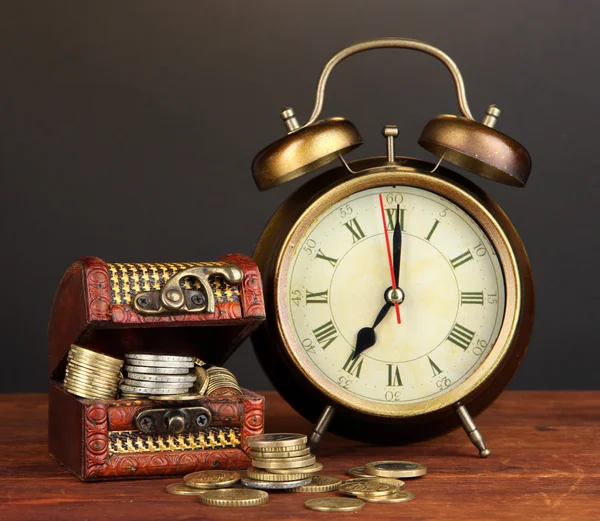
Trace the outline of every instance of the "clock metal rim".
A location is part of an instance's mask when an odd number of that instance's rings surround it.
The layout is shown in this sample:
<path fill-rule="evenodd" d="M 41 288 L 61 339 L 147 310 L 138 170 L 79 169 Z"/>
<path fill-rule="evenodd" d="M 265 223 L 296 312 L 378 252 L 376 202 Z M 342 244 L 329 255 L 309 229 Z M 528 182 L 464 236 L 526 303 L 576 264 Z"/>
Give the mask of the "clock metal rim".
<path fill-rule="evenodd" d="M 533 323 L 533 289 L 529 262 L 520 238 L 500 208 L 479 189 L 456 174 L 443 168 L 439 169 L 441 175 L 427 173 L 433 165 L 425 161 L 397 157 L 398 164 L 390 164 L 383 158 L 370 158 L 352 163 L 353 169 L 363 168 L 356 176 L 349 176 L 343 168 L 333 169 L 300 188 L 275 214 L 264 231 L 255 252 L 265 283 L 265 297 L 272 302 L 268 310 L 268 325 L 261 328 L 252 339 L 259 359 L 276 387 L 292 405 L 305 415 L 313 416 L 330 401 L 339 404 L 350 414 L 368 420 L 396 422 L 416 417 L 443 417 L 454 403 L 480 397 L 474 409 L 479 410 L 486 407 L 498 394 L 497 383 L 501 384 L 500 390 L 514 374 L 527 347 Z M 280 305 L 278 297 L 282 266 L 290 240 L 296 235 L 302 236 L 302 227 L 309 228 L 305 218 L 321 205 L 329 207 L 349 194 L 368 188 L 402 184 L 424 188 L 448 198 L 467 212 L 482 228 L 498 253 L 505 278 L 506 294 L 506 314 L 497 342 L 502 339 L 503 344 L 500 349 L 494 347 L 482 364 L 467 380 L 448 393 L 432 400 L 407 406 L 392 405 L 387 415 L 371 408 L 357 405 L 358 400 L 340 400 L 339 396 L 311 383 L 308 375 L 287 343 L 278 312 Z M 295 375 L 291 380 L 304 387 L 312 387 L 311 399 L 318 398 L 319 404 L 308 403 L 297 396 L 295 390 L 270 373 L 274 371 L 265 357 L 269 357 L 271 349 L 279 349 L 278 360 L 288 366 Z M 470 200 L 470 208 L 448 195 L 448 191 L 461 194 Z M 296 195 L 305 201 L 299 210 L 297 201 L 294 209 L 285 207 Z M 493 230 L 488 228 L 494 222 Z M 511 357 L 505 356 L 510 351 Z"/>

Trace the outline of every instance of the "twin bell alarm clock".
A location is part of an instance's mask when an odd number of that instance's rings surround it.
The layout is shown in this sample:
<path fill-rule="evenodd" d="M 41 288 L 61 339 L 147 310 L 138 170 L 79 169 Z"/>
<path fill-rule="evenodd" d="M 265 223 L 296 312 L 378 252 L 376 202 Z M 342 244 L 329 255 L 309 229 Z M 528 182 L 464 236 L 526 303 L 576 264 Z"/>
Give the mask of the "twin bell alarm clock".
<path fill-rule="evenodd" d="M 384 38 L 351 45 L 331 58 L 319 77 L 313 114 L 302 126 L 290 107 L 281 112 L 288 134 L 260 151 L 252 163 L 253 176 L 259 190 L 268 190 L 335 161 L 340 165 L 309 180 L 287 199 L 270 219 L 253 254 L 262 274 L 267 314 L 266 322 L 253 334 L 253 344 L 260 362 L 277 390 L 298 412 L 315 424 L 310 443 L 315 445 L 327 429 L 349 438 L 378 443 L 398 443 L 433 437 L 461 424 L 483 458 L 490 453 L 472 418 L 495 399 L 517 370 L 531 337 L 534 312 L 534 288 L 529 260 L 519 235 L 501 208 L 475 184 L 442 165 L 443 161 L 493 181 L 517 187 L 525 187 L 531 168 L 531 158 L 523 146 L 495 128 L 501 110 L 491 104 L 481 122 L 475 120 L 470 110 L 461 73 L 450 57 L 435 47 L 414 39 Z M 441 114 L 427 123 L 417 142 L 438 159 L 434 162 L 395 155 L 396 126 L 385 125 L 383 132 L 387 148 L 386 155 L 347 162 L 345 156 L 363 142 L 354 124 L 340 117 L 319 120 L 328 77 L 339 62 L 359 52 L 384 48 L 408 49 L 432 55 L 445 65 L 454 79 L 461 116 Z"/>

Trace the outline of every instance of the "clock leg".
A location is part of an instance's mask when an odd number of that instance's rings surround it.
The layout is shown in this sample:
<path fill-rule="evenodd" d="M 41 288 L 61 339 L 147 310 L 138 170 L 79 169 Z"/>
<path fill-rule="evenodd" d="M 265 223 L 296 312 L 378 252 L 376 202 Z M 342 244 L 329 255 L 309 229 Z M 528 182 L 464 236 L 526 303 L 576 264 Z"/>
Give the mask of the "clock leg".
<path fill-rule="evenodd" d="M 320 441 L 323 435 L 327 430 L 329 424 L 332 419 L 335 412 L 335 408 L 331 405 L 327 405 L 321 414 L 316 424 L 310 437 L 308 445 L 311 449 L 315 447 Z"/>
<path fill-rule="evenodd" d="M 455 404 L 455 409 L 463 427 L 468 436 L 471 441 L 479 451 L 479 457 L 486 458 L 490 455 L 491 451 L 486 447 L 484 439 L 474 422 L 471 416 L 464 405 L 460 403 Z"/>

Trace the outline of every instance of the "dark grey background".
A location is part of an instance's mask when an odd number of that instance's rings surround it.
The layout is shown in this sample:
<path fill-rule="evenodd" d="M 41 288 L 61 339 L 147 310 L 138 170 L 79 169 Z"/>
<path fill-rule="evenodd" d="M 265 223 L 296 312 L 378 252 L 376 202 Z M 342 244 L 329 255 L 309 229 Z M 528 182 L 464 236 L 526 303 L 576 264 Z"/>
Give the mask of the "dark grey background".
<path fill-rule="evenodd" d="M 329 56 L 354 41 L 381 36 L 404 36 L 425 40 L 448 52 L 462 69 L 472 109 L 479 118 L 488 104 L 495 103 L 504 110 L 498 128 L 523 143 L 532 154 L 534 166 L 529 186 L 524 191 L 477 180 L 508 212 L 528 248 L 534 269 L 538 299 L 537 324 L 530 349 L 513 388 L 598 388 L 598 242 L 599 134 L 598 3 L 592 2 L 454 1 L 261 1 L 13 2 L 2 1 L 0 16 L 0 47 L 1 289 L 1 339 L 0 391 L 44 391 L 47 377 L 46 325 L 55 289 L 65 268 L 80 255 L 94 255 L 113 261 L 209 260 L 231 251 L 250 253 L 268 218 L 302 180 L 261 195 L 254 187 L 249 168 L 255 152 L 284 133 L 278 114 L 282 107 L 293 104 L 302 123 L 311 112 L 317 75 Z M 399 124 L 398 153 L 432 158 L 415 143 L 423 126 L 433 115 L 458 112 L 450 76 L 438 61 L 417 53 L 387 50 L 362 54 L 341 65 L 332 76 L 323 115 L 348 117 L 361 130 L 365 143 L 351 158 L 384 154 L 383 124 Z M 246 343 L 228 363 L 244 385 L 258 389 L 270 387 Z"/>

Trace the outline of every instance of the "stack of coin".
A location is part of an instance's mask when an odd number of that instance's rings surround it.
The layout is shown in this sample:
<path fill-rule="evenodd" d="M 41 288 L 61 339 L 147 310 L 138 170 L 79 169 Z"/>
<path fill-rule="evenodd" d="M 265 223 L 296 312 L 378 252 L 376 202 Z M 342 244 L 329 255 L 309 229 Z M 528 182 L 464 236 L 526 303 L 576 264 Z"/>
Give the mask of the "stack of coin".
<path fill-rule="evenodd" d="M 121 368 L 124 361 L 72 344 L 67 359 L 67 364 L 64 381 L 64 388 L 70 393 L 87 399 L 115 399 L 121 378 Z"/>
<path fill-rule="evenodd" d="M 208 377 L 208 382 L 205 393 L 207 396 L 217 392 L 223 392 L 225 391 L 229 393 L 242 394 L 242 392 L 238 384 L 236 377 L 228 370 L 222 367 L 212 366 L 205 369 Z"/>
<path fill-rule="evenodd" d="M 252 466 L 247 469 L 247 475 L 241 482 L 247 487 L 266 490 L 291 490 L 310 485 L 314 475 L 323 469 L 322 464 L 316 462 L 316 458 L 311 453 L 307 445 L 307 436 L 300 434 L 294 434 L 283 433 L 279 434 L 266 434 L 251 436 L 245 439 L 250 449 L 250 455 L 252 459 Z"/>
<path fill-rule="evenodd" d="M 139 353 L 129 353 L 125 355 L 126 361 L 124 368 L 126 372 L 126 378 L 120 386 L 120 393 L 122 398 L 135 398 L 152 396 L 159 398 L 177 395 L 186 395 L 196 384 L 195 362 L 193 357 L 188 356 Z"/>

